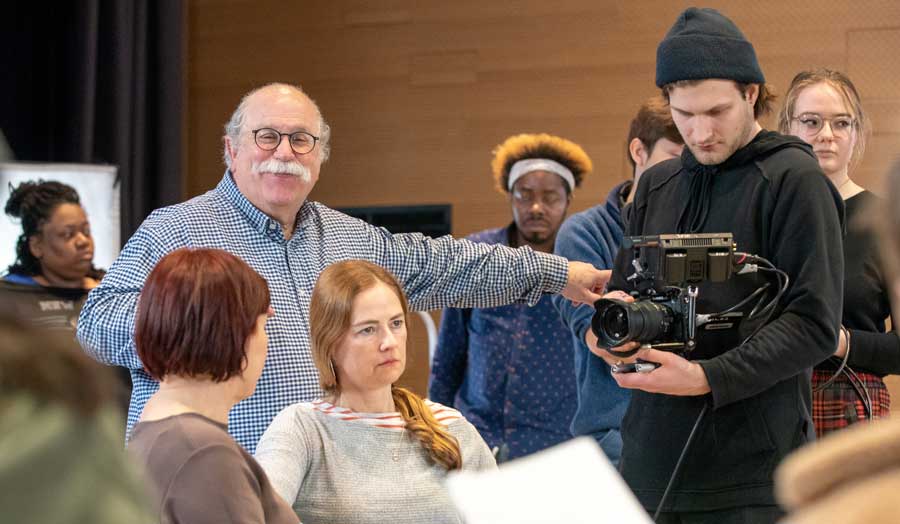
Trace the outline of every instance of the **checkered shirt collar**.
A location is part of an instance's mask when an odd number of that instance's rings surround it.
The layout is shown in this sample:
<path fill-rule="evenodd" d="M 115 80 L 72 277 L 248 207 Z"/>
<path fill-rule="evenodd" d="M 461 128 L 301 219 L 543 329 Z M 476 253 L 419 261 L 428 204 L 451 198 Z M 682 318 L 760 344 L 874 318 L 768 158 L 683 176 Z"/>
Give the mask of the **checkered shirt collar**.
<path fill-rule="evenodd" d="M 260 233 L 264 235 L 273 229 L 281 230 L 280 223 L 263 212 L 250 202 L 241 192 L 234 181 L 230 170 L 226 170 L 225 174 L 216 189 L 226 197 L 244 215 L 251 226 Z M 308 224 L 307 218 L 312 211 L 309 200 L 306 200 L 298 213 L 295 225 L 296 229 L 304 229 Z"/>

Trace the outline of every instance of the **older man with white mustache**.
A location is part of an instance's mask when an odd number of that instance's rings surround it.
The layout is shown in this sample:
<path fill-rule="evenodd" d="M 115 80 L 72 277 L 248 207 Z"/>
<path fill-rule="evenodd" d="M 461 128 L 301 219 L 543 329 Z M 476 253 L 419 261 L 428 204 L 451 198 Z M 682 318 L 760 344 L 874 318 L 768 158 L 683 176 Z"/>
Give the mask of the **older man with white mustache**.
<path fill-rule="evenodd" d="M 417 234 L 394 235 L 307 199 L 329 154 L 329 128 L 315 103 L 300 88 L 285 84 L 270 84 L 246 94 L 225 127 L 224 159 L 228 169 L 216 189 L 183 203 L 154 211 L 127 244 L 99 287 L 91 293 L 79 319 L 78 337 L 88 353 L 101 362 L 130 368 L 134 385 L 128 420 L 129 431 L 158 385 L 144 370 L 133 345 L 134 316 L 140 291 L 147 276 L 161 256 L 180 247 L 216 247 L 237 254 L 267 280 L 276 314 L 267 322 L 269 357 L 254 395 L 234 407 L 229 418 L 229 433 L 252 454 L 259 438 L 276 414 L 287 405 L 320 397 L 318 375 L 311 358 L 308 311 L 311 292 L 320 271 L 332 263 L 343 259 L 364 259 L 383 266 L 399 278 L 414 309 L 425 310 L 447 307 L 492 307 L 516 302 L 534 304 L 546 293 L 561 293 L 572 301 L 592 303 L 609 278 L 609 272 L 526 248 L 512 249 L 447 238 L 433 239 Z"/>

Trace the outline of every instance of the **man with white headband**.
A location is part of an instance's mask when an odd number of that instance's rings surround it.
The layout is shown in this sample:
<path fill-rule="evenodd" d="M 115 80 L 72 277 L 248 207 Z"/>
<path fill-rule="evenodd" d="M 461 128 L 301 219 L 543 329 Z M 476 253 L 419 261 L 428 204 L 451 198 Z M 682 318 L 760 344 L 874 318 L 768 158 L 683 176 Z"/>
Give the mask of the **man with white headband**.
<path fill-rule="evenodd" d="M 548 295 L 533 307 L 514 305 L 485 309 L 446 309 L 443 314 L 437 350 L 432 366 L 429 397 L 436 402 L 456 406 L 477 429 L 501 461 L 527 455 L 571 438 L 569 427 L 576 407 L 575 377 L 572 371 L 573 339 L 554 308 Z M 467 238 L 476 242 L 514 247 L 527 246 L 538 252 L 551 252 L 557 232 L 564 219 L 574 190 L 592 167 L 591 161 L 581 147 L 567 140 L 545 134 L 524 134 L 510 137 L 496 149 L 492 165 L 497 188 L 509 198 L 513 221 L 507 226 L 473 234 Z"/>
<path fill-rule="evenodd" d="M 226 250 L 242 258 L 267 281 L 276 315 L 267 321 L 268 358 L 254 394 L 230 412 L 228 431 L 250 453 L 276 414 L 292 403 L 313 400 L 321 395 L 316 367 L 312 361 L 309 334 L 309 302 L 318 274 L 331 263 L 347 259 L 365 259 L 389 269 L 404 287 L 415 310 L 439 309 L 447 306 L 486 307 L 515 303 L 536 303 L 547 293 L 560 293 L 577 302 L 593 302 L 610 275 L 585 264 L 524 248 L 516 250 L 485 246 L 447 237 L 433 239 L 417 234 L 391 234 L 308 199 L 329 153 L 330 130 L 315 102 L 297 86 L 275 83 L 251 91 L 242 100 L 225 126 L 224 156 L 227 169 L 218 187 L 189 201 L 153 212 L 129 241 L 101 284 L 89 296 L 78 322 L 78 338 L 88 353 L 102 362 L 130 368 L 134 385 L 128 420 L 129 428 L 134 424 L 148 398 L 158 389 L 158 383 L 144 371 L 133 341 L 135 311 L 143 284 L 159 258 L 180 247 L 212 247 Z"/>

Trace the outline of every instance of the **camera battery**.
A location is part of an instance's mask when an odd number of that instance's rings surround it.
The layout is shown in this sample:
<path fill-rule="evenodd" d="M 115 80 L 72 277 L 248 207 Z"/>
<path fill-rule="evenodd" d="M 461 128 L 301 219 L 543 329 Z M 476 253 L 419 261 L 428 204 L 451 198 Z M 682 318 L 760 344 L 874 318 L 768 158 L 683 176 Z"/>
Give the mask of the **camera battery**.
<path fill-rule="evenodd" d="M 712 282 L 721 282 L 730 278 L 732 271 L 732 255 L 730 251 L 726 252 L 720 251 L 711 251 L 707 254 L 708 262 L 708 280 Z"/>

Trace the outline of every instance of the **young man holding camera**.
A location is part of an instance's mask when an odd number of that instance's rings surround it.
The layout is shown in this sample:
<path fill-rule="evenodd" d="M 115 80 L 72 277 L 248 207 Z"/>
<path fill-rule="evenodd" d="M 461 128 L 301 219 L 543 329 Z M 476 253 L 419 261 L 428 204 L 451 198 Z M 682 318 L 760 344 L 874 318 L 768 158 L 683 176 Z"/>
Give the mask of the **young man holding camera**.
<path fill-rule="evenodd" d="M 635 390 L 621 428 L 624 446 L 619 469 L 646 509 L 663 511 L 657 522 L 686 523 L 773 522 L 781 516 L 773 495 L 773 471 L 783 457 L 813 437 L 810 398 L 810 368 L 833 353 L 838 340 L 842 294 L 841 199 L 823 177 L 812 150 L 798 139 L 763 130 L 756 119 L 767 111 L 771 99 L 751 44 L 730 20 L 714 10 L 691 8 L 683 12 L 658 47 L 656 81 L 669 101 L 673 119 L 687 145 L 679 161 L 662 163 L 645 173 L 638 187 L 626 237 L 678 233 L 733 233 L 738 250 L 765 258 L 789 276 L 789 284 L 768 318 L 747 320 L 756 299 L 737 309 L 746 319 L 731 328 L 712 330 L 698 328 L 695 348 L 685 355 L 641 347 L 634 341 L 612 349 L 618 353 L 639 350 L 626 360 L 594 347 L 609 363 L 639 359 L 660 364 L 650 372 L 613 374 L 619 386 Z M 773 300 L 780 285 L 771 274 L 737 275 L 722 283 L 700 282 L 697 313 L 719 312 L 737 304 L 768 282 L 766 296 Z M 616 259 L 609 297 L 621 298 L 635 289 L 633 251 L 622 249 Z"/>

